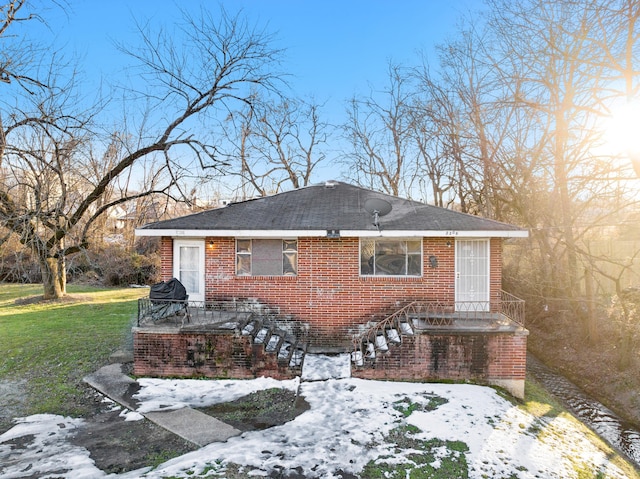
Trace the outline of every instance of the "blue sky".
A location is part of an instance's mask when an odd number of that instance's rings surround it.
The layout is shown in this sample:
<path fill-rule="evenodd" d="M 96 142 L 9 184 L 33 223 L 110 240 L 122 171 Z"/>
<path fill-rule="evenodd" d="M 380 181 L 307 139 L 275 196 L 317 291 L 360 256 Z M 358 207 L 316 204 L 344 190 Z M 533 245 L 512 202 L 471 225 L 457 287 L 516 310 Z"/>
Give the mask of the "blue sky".
<path fill-rule="evenodd" d="M 180 8 L 198 13 L 201 6 L 218 13 L 221 5 L 231 14 L 242 11 L 250 22 L 274 35 L 276 47 L 285 49 L 285 63 L 279 68 L 290 75 L 291 95 L 324 104 L 320 119 L 335 126 L 347 121 L 347 101 L 355 95 L 368 95 L 371 89 L 381 89 L 388 85 L 388 62 L 417 64 L 419 52 L 425 52 L 433 66 L 438 62 L 434 46 L 456 33 L 456 24 L 461 16 L 482 8 L 482 0 L 307 0 L 181 0 L 66 0 L 64 10 L 45 0 L 40 1 L 48 8 L 40 13 L 48 25 L 48 30 L 41 30 L 36 23 L 28 22 L 24 25 L 45 42 L 52 42 L 55 48 L 80 57 L 80 64 L 91 85 L 89 95 L 99 84 L 122 83 L 120 76 L 125 75 L 125 67 L 132 60 L 115 49 L 114 42 L 135 45 L 138 40 L 136 22 L 165 25 L 180 17 Z M 314 173 L 314 182 L 341 178 L 332 155 L 340 155 L 335 136 L 331 141 L 328 163 Z"/>
<path fill-rule="evenodd" d="M 289 0 L 264 0 L 184 1 L 179 3 L 162 0 L 68 0 L 68 7 L 64 14 L 58 10 L 51 10 L 44 15 L 57 37 L 57 42 L 75 51 L 86 60 L 87 73 L 91 76 L 102 75 L 107 79 L 121 71 L 120 59 L 112 44 L 114 40 L 127 42 L 135 39 L 135 19 L 142 22 L 148 19 L 153 23 L 169 22 L 177 16 L 178 6 L 196 11 L 202 6 L 217 11 L 222 4 L 231 13 L 241 10 L 254 22 L 276 35 L 277 46 L 286 48 L 286 61 L 282 69 L 292 75 L 290 82 L 296 96 L 312 96 L 319 102 L 328 101 L 328 109 L 343 111 L 345 101 L 357 93 L 368 94 L 370 86 L 379 87 L 386 85 L 387 62 L 415 62 L 419 50 L 427 51 L 435 64 L 433 46 L 455 32 L 455 24 L 460 15 L 481 6 L 480 0 L 406 0 L 402 1 L 362 0 L 343 1 L 329 0 L 299 1 Z"/>

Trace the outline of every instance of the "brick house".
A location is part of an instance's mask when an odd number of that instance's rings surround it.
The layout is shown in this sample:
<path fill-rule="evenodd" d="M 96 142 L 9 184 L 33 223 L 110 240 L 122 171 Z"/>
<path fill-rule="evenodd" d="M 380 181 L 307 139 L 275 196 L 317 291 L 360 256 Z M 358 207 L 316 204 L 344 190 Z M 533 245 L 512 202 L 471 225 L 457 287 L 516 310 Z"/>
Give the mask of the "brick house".
<path fill-rule="evenodd" d="M 526 339 L 523 302 L 502 291 L 502 242 L 507 238 L 527 237 L 527 231 L 508 224 L 392 196 L 334 181 L 269 196 L 230 204 L 225 207 L 147 225 L 137 230 L 136 235 L 161 237 L 162 279 L 179 278 L 189 293 L 189 321 L 170 331 L 159 324 L 136 328 L 135 366 L 139 373 L 162 375 L 199 375 L 237 377 L 266 374 L 284 377 L 289 373 L 260 353 L 260 367 L 256 367 L 255 335 L 264 323 L 251 324 L 247 335 L 247 321 L 266 310 L 271 321 L 285 335 L 304 339 L 305 351 L 352 352 L 354 375 L 372 378 L 434 380 L 441 379 L 472 380 L 504 386 L 519 397 L 523 394 Z M 214 326 L 192 321 L 198 311 L 235 310 L 235 326 L 224 331 L 225 339 L 212 340 Z M 247 343 L 235 345 L 235 357 L 255 356 L 248 373 L 237 360 L 233 364 L 220 356 L 233 340 Z M 174 351 L 186 349 L 180 360 Z M 169 343 L 157 340 L 161 334 Z M 230 325 L 227 319 L 216 323 Z M 207 347 L 218 352 L 207 354 Z M 166 351 L 161 359 L 158 350 Z"/>

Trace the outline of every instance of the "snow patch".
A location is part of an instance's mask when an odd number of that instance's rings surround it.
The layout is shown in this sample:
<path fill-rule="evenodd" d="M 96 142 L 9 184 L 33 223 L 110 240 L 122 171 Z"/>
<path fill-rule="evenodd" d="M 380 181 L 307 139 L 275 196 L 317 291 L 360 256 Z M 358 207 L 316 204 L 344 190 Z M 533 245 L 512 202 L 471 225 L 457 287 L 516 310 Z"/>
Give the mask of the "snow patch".
<path fill-rule="evenodd" d="M 517 477 L 521 479 L 540 477 L 573 478 L 575 463 L 611 479 L 624 479 L 625 475 L 611 463 L 608 457 L 588 440 L 583 431 L 563 416 L 536 418 L 500 396 L 493 389 L 483 386 L 376 381 L 345 377 L 350 356 L 317 357 L 309 354 L 305 359 L 304 382 L 299 379 L 280 381 L 269 378 L 249 380 L 175 380 L 144 378 L 138 381 L 141 388 L 134 398 L 141 403 L 137 412 L 124 410 L 121 414 L 129 420 L 138 420 L 144 412 L 206 406 L 231 401 L 257 391 L 275 387 L 298 391 L 310 405 L 309 409 L 288 423 L 260 431 L 246 432 L 223 443 L 215 443 L 168 461 L 151 471 L 145 469 L 143 477 L 150 479 L 174 476 L 188 477 L 213 467 L 222 472 L 227 463 L 239 464 L 251 476 L 266 477 L 276 470 L 298 470 L 306 477 L 337 479 L 343 472 L 358 475 L 368 463 L 381 462 L 409 470 L 408 455 L 416 451 L 394 443 L 392 437 L 412 426 L 409 442 L 437 440 L 465 443 L 464 453 L 439 444 L 432 448 L 430 466 L 440 468 L 446 461 L 464 454 L 470 479 L 489 477 Z M 97 469 L 84 448 L 71 445 L 68 439 L 84 421 L 51 415 L 38 415 L 18 420 L 13 428 L 0 436 L 0 476 L 4 478 L 21 478 L 35 475 L 76 478 L 98 478 L 106 475 Z M 141 470 L 108 477 L 124 479 L 140 477 Z"/>

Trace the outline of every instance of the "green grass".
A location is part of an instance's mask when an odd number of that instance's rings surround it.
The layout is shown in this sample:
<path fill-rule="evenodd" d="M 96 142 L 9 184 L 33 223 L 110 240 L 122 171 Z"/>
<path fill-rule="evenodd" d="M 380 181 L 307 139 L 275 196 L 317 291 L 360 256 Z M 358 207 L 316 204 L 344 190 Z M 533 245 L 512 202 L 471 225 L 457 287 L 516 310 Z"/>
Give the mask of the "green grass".
<path fill-rule="evenodd" d="M 396 401 L 393 405 L 394 409 L 402 413 L 405 418 L 410 416 L 415 411 L 432 411 L 438 408 L 439 406 L 448 402 L 448 399 L 437 396 L 438 395 L 425 394 L 424 397 L 427 403 L 412 403 L 408 397 L 403 398 L 402 400 Z"/>
<path fill-rule="evenodd" d="M 525 399 L 519 406 L 536 418 L 535 423 L 529 427 L 528 432 L 544 442 L 544 435 L 556 434 L 563 438 L 562 432 L 554 431 L 552 426 L 554 418 L 561 417 L 574 423 L 575 427 L 585 435 L 612 463 L 623 471 L 628 479 L 640 479 L 640 473 L 628 462 L 585 425 L 573 416 L 553 397 L 538 383 L 528 376 L 525 388 Z M 603 479 L 611 477 L 602 471 L 594 471 L 588 466 L 578 463 L 574 463 L 574 471 L 578 479 Z"/>
<path fill-rule="evenodd" d="M 360 476 L 369 479 L 468 479 L 468 465 L 466 459 L 468 448 L 466 444 L 460 441 L 447 441 L 436 438 L 428 440 L 420 440 L 414 436 L 421 431 L 414 426 L 405 425 L 392 430 L 386 440 L 396 445 L 395 454 L 388 457 L 381 457 L 366 464 Z"/>
<path fill-rule="evenodd" d="M 58 301 L 40 301 L 42 285 L 26 285 L 0 284 L 0 380 L 26 380 L 26 398 L 22 414 L 50 413 L 76 416 L 84 413 L 82 397 L 86 390 L 81 379 L 108 362 L 109 355 L 126 344 L 130 339 L 130 328 L 137 309 L 137 299 L 149 293 L 144 289 L 110 289 L 69 285 L 68 296 Z"/>

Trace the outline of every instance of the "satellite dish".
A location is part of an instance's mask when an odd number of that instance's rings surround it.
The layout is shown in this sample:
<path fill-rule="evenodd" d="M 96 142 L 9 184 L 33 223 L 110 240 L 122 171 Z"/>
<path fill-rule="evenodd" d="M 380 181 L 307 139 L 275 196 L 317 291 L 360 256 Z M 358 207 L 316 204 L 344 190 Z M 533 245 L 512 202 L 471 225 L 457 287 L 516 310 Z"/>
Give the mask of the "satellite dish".
<path fill-rule="evenodd" d="M 375 214 L 377 212 L 379 216 L 384 216 L 388 214 L 392 209 L 392 205 L 387 201 L 383 199 L 379 198 L 370 198 L 365 201 L 364 207 L 366 211 L 371 214 Z"/>
<path fill-rule="evenodd" d="M 392 209 L 392 205 L 387 201 L 383 199 L 379 198 L 370 198 L 365 201 L 364 206 L 366 211 L 373 215 L 373 225 L 380 231 L 379 218 L 388 214 Z"/>

